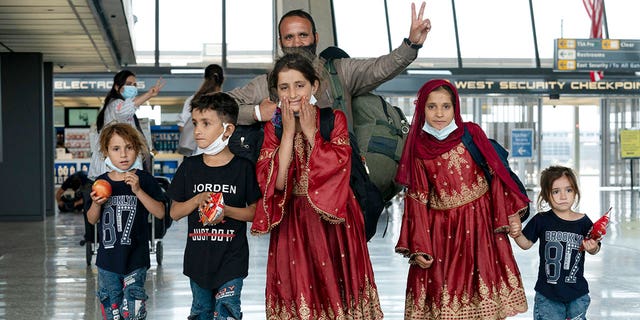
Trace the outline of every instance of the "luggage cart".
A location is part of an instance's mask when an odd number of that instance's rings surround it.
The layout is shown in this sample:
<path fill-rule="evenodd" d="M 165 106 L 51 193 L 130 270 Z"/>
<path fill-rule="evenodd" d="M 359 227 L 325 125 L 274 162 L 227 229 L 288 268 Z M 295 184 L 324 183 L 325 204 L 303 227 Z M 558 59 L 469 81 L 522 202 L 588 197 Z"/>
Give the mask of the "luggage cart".
<path fill-rule="evenodd" d="M 172 219 L 170 216 L 171 199 L 168 195 L 168 189 L 171 181 L 166 177 L 162 176 L 155 176 L 156 181 L 159 183 L 164 195 L 165 211 L 165 216 L 161 221 L 151 214 L 148 215 L 148 219 L 151 237 L 149 244 L 150 254 L 155 254 L 157 264 L 162 266 L 163 256 L 163 248 L 162 239 L 172 223 Z M 93 229 L 93 241 L 87 241 L 84 243 L 85 247 L 86 259 L 87 266 L 90 266 L 92 262 L 92 257 L 97 254 L 99 244 L 98 241 L 98 230 L 95 225 L 91 225 L 91 229 Z M 89 196 L 89 205 L 87 205 L 84 213 L 86 216 L 86 209 L 89 209 L 91 199 Z"/>

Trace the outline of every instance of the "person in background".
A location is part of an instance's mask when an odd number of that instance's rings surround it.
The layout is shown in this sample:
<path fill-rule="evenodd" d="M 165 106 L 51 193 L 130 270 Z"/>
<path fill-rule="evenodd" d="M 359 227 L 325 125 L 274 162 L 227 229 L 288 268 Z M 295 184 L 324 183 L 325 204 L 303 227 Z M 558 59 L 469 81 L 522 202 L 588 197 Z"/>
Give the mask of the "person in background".
<path fill-rule="evenodd" d="M 320 92 L 320 80 L 310 60 L 299 54 L 286 54 L 277 61 L 269 78 L 269 87 L 279 97 L 280 105 L 273 119 L 264 126 L 264 139 L 256 170 L 263 197 L 258 203 L 251 230 L 252 234 L 270 234 L 270 240 L 267 267 L 266 300 L 266 319 L 293 319 L 383 319 L 365 236 L 363 214 L 350 186 L 351 150 L 345 114 L 339 110 L 334 110 L 335 119 L 330 141 L 324 141 L 319 131 L 319 107 L 312 104 L 313 96 Z"/>
<path fill-rule="evenodd" d="M 406 288 L 405 319 L 502 319 L 527 311 L 527 302 L 519 270 L 506 232 L 520 225 L 520 216 L 528 207 L 529 199 L 521 193 L 480 126 L 474 123 L 462 121 L 459 97 L 455 86 L 447 80 L 436 79 L 426 82 L 418 91 L 413 119 L 397 172 L 396 181 L 407 187 L 404 211 L 399 238 L 395 250 L 409 259 L 410 266 Z M 474 143 L 487 161 L 493 178 L 489 184 L 482 168 L 476 163 L 460 139 L 467 129 Z"/>
<path fill-rule="evenodd" d="M 261 196 L 255 174 L 255 168 L 252 162 L 231 153 L 227 144 L 236 124 L 238 113 L 238 105 L 228 94 L 218 92 L 198 95 L 191 101 L 195 140 L 198 146 L 197 155 L 185 158 L 179 167 L 168 190 L 172 200 L 170 215 L 176 221 L 188 216 L 187 242 L 184 255 L 184 275 L 189 276 L 192 295 L 192 302 L 189 319 L 242 319 L 240 296 L 244 278 L 248 275 L 249 263 L 249 249 L 247 237 L 247 222 L 253 219 L 256 208 L 256 203 Z M 200 215 L 206 210 L 209 197 L 216 193 L 222 193 L 224 205 L 220 217 Z"/>
<path fill-rule="evenodd" d="M 89 193 L 92 182 L 88 179 L 86 171 L 78 171 L 68 177 L 56 191 L 55 198 L 60 212 L 71 212 L 84 210 L 84 203 L 83 192 Z"/>
<path fill-rule="evenodd" d="M 588 284 L 584 276 L 585 251 L 592 255 L 597 254 L 600 250 L 601 242 L 585 238 L 594 224 L 587 215 L 573 210 L 578 204 L 580 199 L 580 192 L 576 176 L 572 169 L 561 166 L 550 166 L 541 172 L 540 181 L 541 188 L 537 201 L 539 211 L 545 205 L 550 209 L 545 212 L 540 212 L 533 216 L 522 230 L 517 225 L 512 228 L 510 235 L 514 238 L 519 247 L 526 250 L 532 247 L 534 243 L 540 240 L 539 249 L 540 262 L 537 281 L 535 287 L 534 320 L 545 320 L 586 319 L 587 310 L 590 303 Z M 582 244 L 584 251 L 580 249 Z"/>
<path fill-rule="evenodd" d="M 147 270 L 150 266 L 150 258 L 149 241 L 151 240 L 149 224 L 149 213 L 159 220 L 165 217 L 165 207 L 162 190 L 153 176 L 136 165 L 147 146 L 144 138 L 140 132 L 127 123 L 115 123 L 102 128 L 99 141 L 100 151 L 108 156 L 106 161 L 113 170 L 96 178 L 105 180 L 111 185 L 112 193 L 107 197 L 94 191 L 90 193 L 92 202 L 87 212 L 87 218 L 91 224 L 97 224 L 99 245 L 96 261 L 98 269 L 98 290 L 97 295 L 102 307 L 104 318 L 109 320 L 116 319 L 145 319 L 147 294 L 144 287 Z"/>
<path fill-rule="evenodd" d="M 425 2 L 423 2 L 418 14 L 416 14 L 415 3 L 411 5 L 412 16 L 409 37 L 404 39 L 400 46 L 388 54 L 377 58 L 363 59 L 338 59 L 334 62 L 338 76 L 344 89 L 344 99 L 347 105 L 347 110 L 351 109 L 351 96 L 356 96 L 370 91 L 399 74 L 412 62 L 416 59 L 418 51 L 423 45 L 431 28 L 431 23 L 429 19 L 423 19 Z M 316 56 L 316 48 L 319 38 L 314 21 L 310 14 L 302 10 L 292 10 L 281 17 L 278 27 L 280 45 L 284 53 L 290 53 L 302 50 L 312 54 L 315 58 L 313 62 L 322 90 L 316 94 L 317 104 L 321 108 L 333 106 L 333 95 L 330 88 L 330 76 L 324 68 L 325 61 Z M 261 75 L 253 79 L 245 86 L 233 90 L 228 93 L 238 102 L 240 109 L 238 124 L 245 125 L 270 121 L 276 109 L 276 103 L 270 99 L 267 75 Z M 348 120 L 351 114 L 347 114 Z"/>
<path fill-rule="evenodd" d="M 135 74 L 128 70 L 123 70 L 114 75 L 113 84 L 109 92 L 105 98 L 103 106 L 100 110 L 97 117 L 95 131 L 90 135 L 92 156 L 88 174 L 89 178 L 93 179 L 108 170 L 104 163 L 105 155 L 100 153 L 97 138 L 104 126 L 113 122 L 124 123 L 131 125 L 139 130 L 143 136 L 142 129 L 135 113 L 140 105 L 146 102 L 153 97 L 157 96 L 166 82 L 161 78 L 146 92 L 139 95 L 138 92 Z M 151 158 L 150 153 L 145 156 L 144 170 L 153 173 L 151 166 Z"/>
<path fill-rule="evenodd" d="M 191 102 L 194 98 L 203 94 L 217 92 L 221 91 L 224 80 L 224 75 L 222 67 L 216 64 L 209 64 L 204 70 L 204 79 L 201 85 L 194 95 L 187 98 L 184 103 L 182 111 L 178 116 L 177 124 L 180 132 L 179 146 L 177 152 L 185 156 L 191 156 L 197 147 L 194 137 L 193 130 L 193 124 L 191 120 Z"/>

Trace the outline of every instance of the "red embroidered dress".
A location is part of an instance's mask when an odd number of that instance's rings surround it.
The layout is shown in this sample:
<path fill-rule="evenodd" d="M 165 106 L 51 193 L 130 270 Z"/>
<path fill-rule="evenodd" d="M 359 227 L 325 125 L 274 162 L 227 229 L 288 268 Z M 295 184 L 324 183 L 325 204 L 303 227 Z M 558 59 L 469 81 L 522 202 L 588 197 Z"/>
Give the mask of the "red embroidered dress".
<path fill-rule="evenodd" d="M 435 259 L 430 269 L 423 269 L 412 263 L 409 272 L 405 308 L 405 319 L 500 319 L 526 311 L 527 303 L 518 267 L 514 258 L 508 236 L 503 231 L 508 225 L 508 216 L 516 214 L 527 205 L 518 195 L 506 189 L 500 179 L 492 179 L 491 194 L 482 169 L 476 165 L 464 145 L 461 143 L 434 159 L 416 159 L 411 173 L 417 187 L 409 188 L 405 201 L 405 209 L 400 238 L 395 250 L 411 257 L 417 254 L 427 254 Z"/>
<path fill-rule="evenodd" d="M 335 110 L 335 122 L 330 142 L 325 142 L 317 130 L 313 149 L 301 131 L 295 134 L 292 159 L 286 179 L 285 191 L 275 190 L 275 181 L 279 164 L 278 152 L 280 141 L 276 136 L 272 122 L 267 122 L 264 129 L 264 140 L 257 166 L 257 174 L 263 198 L 259 201 L 251 230 L 253 234 L 271 233 L 267 267 L 266 306 L 267 319 L 379 319 L 383 317 L 375 284 L 365 237 L 363 216 L 349 186 L 351 153 L 345 115 Z M 319 128 L 319 112 L 316 112 L 317 127 Z"/>

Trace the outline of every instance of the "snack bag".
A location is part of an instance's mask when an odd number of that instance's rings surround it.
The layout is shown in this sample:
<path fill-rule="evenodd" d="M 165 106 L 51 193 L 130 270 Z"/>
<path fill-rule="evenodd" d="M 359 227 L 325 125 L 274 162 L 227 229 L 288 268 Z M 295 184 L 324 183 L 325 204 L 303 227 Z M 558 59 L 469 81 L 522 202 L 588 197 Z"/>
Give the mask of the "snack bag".
<path fill-rule="evenodd" d="M 223 212 L 224 206 L 223 193 L 210 193 L 205 205 L 199 208 L 200 220 L 204 226 L 213 225 L 213 222 L 221 216 Z"/>

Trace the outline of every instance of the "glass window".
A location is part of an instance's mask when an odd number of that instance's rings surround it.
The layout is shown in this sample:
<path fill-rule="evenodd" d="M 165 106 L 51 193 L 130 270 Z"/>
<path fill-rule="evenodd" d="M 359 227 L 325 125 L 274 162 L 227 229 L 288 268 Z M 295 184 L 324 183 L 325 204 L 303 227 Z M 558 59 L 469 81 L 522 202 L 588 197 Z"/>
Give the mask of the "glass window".
<path fill-rule="evenodd" d="M 473 0 L 455 0 L 461 51 L 464 67 L 535 67 L 535 52 L 533 41 L 529 4 L 527 0 L 514 0 L 510 1 L 494 0 L 477 1 Z"/>
<path fill-rule="evenodd" d="M 222 10 L 221 0 L 189 0 L 187 5 L 182 1 L 160 1 L 160 26 L 159 31 L 160 65 L 181 66 L 200 66 L 211 63 L 221 63 L 222 23 Z"/>
<path fill-rule="evenodd" d="M 432 28 L 426 40 L 423 48 L 419 51 L 418 58 L 411 66 L 411 68 L 432 68 L 457 67 L 457 49 L 456 44 L 452 10 L 450 1 L 430 1 L 426 3 L 423 19 L 429 18 L 431 22 Z M 392 48 L 399 46 L 402 40 L 409 36 L 411 21 L 411 4 L 415 2 L 416 8 L 416 15 L 419 14 L 420 7 L 422 2 L 409 0 L 395 0 L 391 1 L 387 1 L 388 5 L 391 35 L 392 39 Z"/>
<path fill-rule="evenodd" d="M 344 0 L 333 2 L 336 23 L 337 45 L 352 57 L 358 58 L 375 57 L 389 53 L 386 18 L 385 18 L 384 0 Z"/>
<path fill-rule="evenodd" d="M 605 8 L 609 34 L 609 38 L 614 39 L 640 39 L 640 21 L 637 17 L 640 5 L 637 1 L 619 0 L 605 0 Z M 606 36 L 603 29 L 603 37 Z"/>
<path fill-rule="evenodd" d="M 271 68 L 273 63 L 274 41 L 275 28 L 274 23 L 273 5 L 271 1 L 257 0 L 235 0 L 233 1 L 226 1 L 227 23 L 226 31 L 227 53 L 228 66 L 233 67 L 257 68 L 258 67 Z"/>
<path fill-rule="evenodd" d="M 549 68 L 553 67 L 554 48 L 554 40 L 561 38 L 571 38 L 582 39 L 589 38 L 590 32 L 590 20 L 582 1 L 533 0 L 533 4 L 537 34 L 537 38 L 539 53 L 541 60 L 541 67 L 545 68 Z"/>
<path fill-rule="evenodd" d="M 155 61 L 154 55 L 155 45 L 155 0 L 137 0 L 132 2 L 132 11 L 134 15 L 134 19 L 135 23 L 133 29 L 132 36 L 134 44 L 134 49 L 136 53 L 136 61 L 137 65 L 153 65 Z"/>

